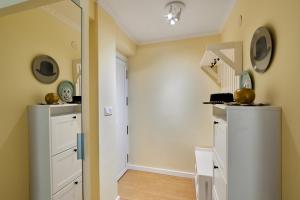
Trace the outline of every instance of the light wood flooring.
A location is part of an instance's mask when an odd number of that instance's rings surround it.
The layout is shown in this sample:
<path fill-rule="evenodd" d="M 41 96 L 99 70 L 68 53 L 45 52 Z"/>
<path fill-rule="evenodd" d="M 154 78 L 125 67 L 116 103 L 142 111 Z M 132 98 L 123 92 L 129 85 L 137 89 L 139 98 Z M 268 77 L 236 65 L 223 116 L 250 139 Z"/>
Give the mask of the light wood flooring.
<path fill-rule="evenodd" d="M 122 200 L 196 200 L 195 193 L 194 179 L 184 178 L 171 176 L 152 173 L 142 172 L 138 171 L 128 170 L 124 175 L 119 181 L 118 186 L 119 194 Z"/>

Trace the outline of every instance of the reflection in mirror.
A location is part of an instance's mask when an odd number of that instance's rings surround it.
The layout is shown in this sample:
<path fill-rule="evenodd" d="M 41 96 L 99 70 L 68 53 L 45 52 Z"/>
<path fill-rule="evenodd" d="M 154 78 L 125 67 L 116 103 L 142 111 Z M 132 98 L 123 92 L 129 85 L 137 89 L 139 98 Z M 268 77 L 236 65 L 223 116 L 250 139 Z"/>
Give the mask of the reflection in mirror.
<path fill-rule="evenodd" d="M 28 125 L 30 119 L 27 114 L 27 109 L 28 105 L 32 105 L 45 104 L 45 96 L 49 93 L 58 93 L 58 87 L 61 82 L 73 83 L 74 91 L 76 86 L 76 91 L 73 95 L 81 95 L 80 85 L 81 79 L 81 8 L 70 0 L 66 0 L 50 4 L 40 7 L 0 17 L 0 87 L 1 93 L 0 116 L 0 157 L 2 161 L 0 167 L 0 171 L 1 199 L 11 199 L 34 200 L 30 196 L 32 188 L 29 187 L 31 181 L 30 176 L 30 164 L 33 158 L 32 153 L 29 149 L 31 148 L 31 132 Z M 43 167 L 39 167 L 36 171 L 46 175 L 47 164 Z M 35 58 L 42 55 L 49 57 L 42 57 L 36 61 L 36 65 L 33 65 Z M 63 111 L 56 109 L 55 112 L 61 115 Z M 39 189 L 46 195 L 49 190 Z M 77 105 L 76 109 L 77 115 L 80 109 L 77 109 L 81 105 Z M 78 114 L 76 119 L 80 122 L 80 116 Z M 46 142 L 40 145 L 46 148 Z M 2 2 L 13 3 L 13 1 L 0 1 Z M 45 152 L 42 150 L 36 150 L 40 153 Z M 9 4 L 0 4 L 0 6 L 6 6 Z M 55 178 L 65 178 L 67 177 L 59 176 Z M 48 197 L 39 199 L 53 199 Z M 45 132 L 48 126 L 44 125 Z M 36 177 L 42 174 L 35 174 Z M 43 58 L 48 58 L 48 60 L 43 60 Z M 42 82 L 38 78 L 46 81 Z M 45 105 L 43 108 L 50 107 Z M 63 197 L 57 197 L 58 200 Z"/>
<path fill-rule="evenodd" d="M 0 10 L 1 8 L 5 8 L 11 6 L 12 6 L 19 3 L 25 2 L 27 0 L 1 0 L 0 3 Z"/>
<path fill-rule="evenodd" d="M 81 59 L 75 59 L 77 60 L 73 60 L 73 82 L 75 86 L 75 96 L 81 96 L 81 90 L 82 82 L 81 73 L 82 75 L 81 70 L 82 70 L 81 67 Z"/>

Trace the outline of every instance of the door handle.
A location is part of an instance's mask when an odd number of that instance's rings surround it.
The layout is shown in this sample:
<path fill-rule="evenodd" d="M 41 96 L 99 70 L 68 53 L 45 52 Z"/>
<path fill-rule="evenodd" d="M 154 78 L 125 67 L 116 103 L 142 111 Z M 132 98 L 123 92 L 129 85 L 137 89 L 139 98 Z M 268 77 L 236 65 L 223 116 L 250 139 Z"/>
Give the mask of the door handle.
<path fill-rule="evenodd" d="M 219 123 L 218 121 L 214 121 L 215 126 L 216 124 L 220 124 Z"/>
<path fill-rule="evenodd" d="M 219 167 L 215 165 L 214 164 L 214 169 L 219 169 Z"/>

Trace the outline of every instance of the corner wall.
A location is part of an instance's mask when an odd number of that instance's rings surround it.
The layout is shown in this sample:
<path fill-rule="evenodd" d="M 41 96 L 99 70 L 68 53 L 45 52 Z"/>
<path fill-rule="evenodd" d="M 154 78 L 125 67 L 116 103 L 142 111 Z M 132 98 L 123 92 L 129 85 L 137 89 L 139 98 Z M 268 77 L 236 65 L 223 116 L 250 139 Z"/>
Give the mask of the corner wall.
<path fill-rule="evenodd" d="M 283 200 L 298 200 L 300 197 L 299 182 L 300 184 L 300 175 L 299 171 L 300 165 L 300 123 L 298 122 L 300 111 L 299 105 L 300 99 L 299 89 L 300 81 L 299 77 L 300 71 L 299 61 L 300 37 L 300 28 L 299 24 L 300 14 L 299 10 L 300 6 L 300 1 L 296 0 L 238 0 L 234 9 L 225 26 L 222 36 L 222 41 L 233 41 L 242 40 L 244 43 L 244 68 L 249 69 L 253 72 L 255 81 L 256 102 L 267 102 L 282 107 L 282 145 L 283 167 L 282 173 L 283 185 Z M 252 36 L 255 30 L 261 26 L 267 26 L 271 31 L 275 45 L 273 59 L 272 63 L 267 72 L 260 74 L 254 71 L 251 66 L 250 56 L 250 45 Z M 243 24 L 239 28 L 238 21 L 241 14 L 243 17 Z"/>
<path fill-rule="evenodd" d="M 116 164 L 117 166 L 116 128 L 116 118 L 115 114 L 116 108 L 116 62 L 117 50 L 126 55 L 131 55 L 135 53 L 135 45 L 120 29 L 116 24 L 112 17 L 110 17 L 99 5 L 96 12 L 97 24 L 97 30 L 98 41 L 97 45 L 98 51 L 98 66 L 99 110 L 99 145 L 100 154 L 99 152 L 100 180 L 100 199 L 107 200 L 112 200 L 117 198 L 117 171 Z M 112 106 L 113 110 L 113 116 L 104 116 L 104 106 Z"/>
<path fill-rule="evenodd" d="M 203 105 L 203 101 L 208 101 L 210 94 L 219 90 L 213 81 L 201 70 L 200 61 L 208 44 L 216 43 L 220 43 L 220 36 L 213 36 L 209 37 L 204 37 L 146 45 L 138 46 L 136 55 L 129 58 L 129 132 L 130 143 L 129 160 L 131 164 L 152 167 L 189 172 L 194 172 L 194 148 L 197 146 L 205 147 L 212 146 L 212 119 L 211 106 L 207 105 Z"/>

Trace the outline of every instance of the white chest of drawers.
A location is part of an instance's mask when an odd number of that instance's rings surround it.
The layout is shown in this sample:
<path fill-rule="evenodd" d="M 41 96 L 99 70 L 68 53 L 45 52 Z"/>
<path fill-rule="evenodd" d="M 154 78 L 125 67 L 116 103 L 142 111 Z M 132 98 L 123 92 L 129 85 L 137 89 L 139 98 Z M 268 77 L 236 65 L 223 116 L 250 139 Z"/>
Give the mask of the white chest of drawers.
<path fill-rule="evenodd" d="M 277 107 L 267 106 L 257 107 L 235 106 L 217 106 L 213 106 L 214 126 L 213 166 L 214 164 L 213 177 L 213 190 L 212 192 L 214 200 L 281 200 L 281 109 Z"/>
<path fill-rule="evenodd" d="M 43 105 L 29 106 L 28 113 L 29 118 L 30 150 L 30 190 L 31 200 L 82 200 L 82 161 L 77 159 L 77 134 L 81 132 L 81 105 L 69 104 L 71 105 L 55 105 L 49 106 Z"/>

